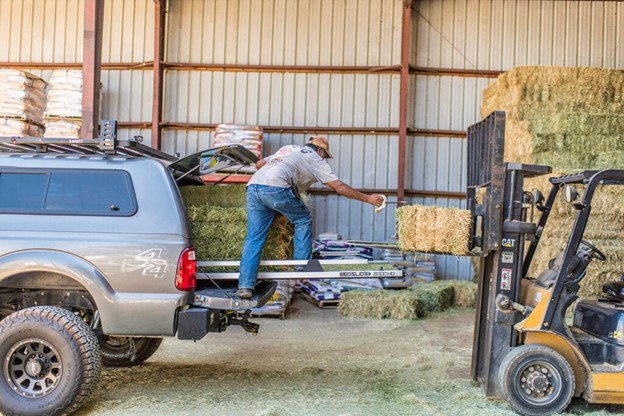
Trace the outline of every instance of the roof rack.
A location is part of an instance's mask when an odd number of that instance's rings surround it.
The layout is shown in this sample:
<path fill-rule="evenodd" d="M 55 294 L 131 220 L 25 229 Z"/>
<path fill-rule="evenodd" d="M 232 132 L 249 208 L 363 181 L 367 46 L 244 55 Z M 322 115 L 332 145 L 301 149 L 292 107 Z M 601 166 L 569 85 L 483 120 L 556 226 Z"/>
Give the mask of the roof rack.
<path fill-rule="evenodd" d="M 117 139 L 117 122 L 112 120 L 101 120 L 101 134 L 99 138 L 88 139 L 68 138 L 13 137 L 0 137 L 0 152 L 29 153 L 85 154 L 86 155 L 99 154 L 152 157 L 169 161 L 176 161 L 176 157 L 145 145 L 141 143 L 143 137 L 137 136 L 130 139 Z"/>

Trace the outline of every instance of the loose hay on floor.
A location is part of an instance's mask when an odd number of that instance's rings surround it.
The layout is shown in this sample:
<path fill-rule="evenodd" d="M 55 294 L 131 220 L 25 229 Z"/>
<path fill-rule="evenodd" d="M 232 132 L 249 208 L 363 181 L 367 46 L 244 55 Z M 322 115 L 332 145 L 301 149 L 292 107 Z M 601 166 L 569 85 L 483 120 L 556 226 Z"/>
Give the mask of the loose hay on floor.
<path fill-rule="evenodd" d="M 397 230 L 400 249 L 405 252 L 431 252 L 464 255 L 468 253 L 469 231 L 471 216 L 469 211 L 456 208 L 448 208 L 433 206 L 411 205 L 397 208 Z"/>

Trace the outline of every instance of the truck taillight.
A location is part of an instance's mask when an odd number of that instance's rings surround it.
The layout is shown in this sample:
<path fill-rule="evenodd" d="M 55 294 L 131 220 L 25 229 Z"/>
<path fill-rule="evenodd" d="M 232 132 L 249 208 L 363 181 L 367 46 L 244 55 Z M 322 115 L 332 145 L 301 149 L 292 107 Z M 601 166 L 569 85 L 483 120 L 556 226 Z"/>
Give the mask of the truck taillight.
<path fill-rule="evenodd" d="M 176 289 L 183 291 L 189 291 L 194 289 L 196 285 L 196 260 L 194 248 L 187 248 L 182 253 L 179 260 L 176 277 Z"/>

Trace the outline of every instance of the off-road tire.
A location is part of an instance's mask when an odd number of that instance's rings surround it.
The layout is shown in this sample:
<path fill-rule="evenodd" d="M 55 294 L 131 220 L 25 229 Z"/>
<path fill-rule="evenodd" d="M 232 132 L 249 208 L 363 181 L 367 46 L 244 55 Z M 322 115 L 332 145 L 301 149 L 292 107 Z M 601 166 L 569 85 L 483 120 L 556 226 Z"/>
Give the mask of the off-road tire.
<path fill-rule="evenodd" d="M 55 307 L 44 306 L 24 309 L 10 315 L 0 322 L 0 408 L 0 413 L 7 415 L 55 415 L 68 414 L 79 408 L 88 397 L 97 381 L 101 366 L 100 350 L 97 338 L 94 333 L 84 321 L 70 311 Z"/>
<path fill-rule="evenodd" d="M 499 370 L 499 384 L 506 399 L 515 411 L 525 416 L 539 416 L 556 414 L 566 409 L 572 399 L 575 389 L 575 380 L 573 371 L 570 365 L 563 356 L 551 348 L 537 344 L 532 345 L 523 345 L 511 350 L 502 361 Z"/>
<path fill-rule="evenodd" d="M 102 362 L 104 366 L 111 367 L 130 367 L 140 365 L 154 354 L 162 343 L 162 338 L 134 337 L 136 338 L 112 337 L 105 336 L 101 348 Z M 131 340 L 134 344 L 133 348 Z"/>

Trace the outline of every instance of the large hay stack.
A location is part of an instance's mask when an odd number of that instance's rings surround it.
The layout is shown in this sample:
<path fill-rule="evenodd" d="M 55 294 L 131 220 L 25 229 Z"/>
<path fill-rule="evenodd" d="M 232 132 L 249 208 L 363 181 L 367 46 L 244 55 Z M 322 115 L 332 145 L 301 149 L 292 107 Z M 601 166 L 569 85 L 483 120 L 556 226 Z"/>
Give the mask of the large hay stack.
<path fill-rule="evenodd" d="M 583 170 L 613 168 L 624 168 L 624 71 L 593 68 L 520 67 L 503 74 L 484 91 L 480 116 L 484 117 L 496 110 L 506 111 L 505 160 L 511 162 L 534 163 L 552 166 L 554 175 Z M 624 270 L 624 230 L 620 225 L 624 217 L 624 187 L 607 186 L 598 188 L 594 198 L 591 217 L 584 237 L 608 255 L 605 262 L 594 261 L 590 266 L 580 292 L 582 298 L 599 296 L 603 282 L 617 279 Z M 531 275 L 535 275 L 547 267 L 548 260 L 556 255 L 566 244 L 575 216 L 574 208 L 557 200 L 543 236 L 531 270 Z M 525 190 L 536 188 L 547 194 L 551 186 L 545 177 L 526 181 Z"/>
<path fill-rule="evenodd" d="M 182 194 L 187 206 L 193 240 L 199 260 L 240 260 L 246 233 L 247 214 L 245 206 L 245 187 L 241 185 L 210 186 L 190 186 L 182 188 Z M 289 222 L 282 216 L 277 216 L 272 225 L 262 255 L 262 259 L 288 259 L 292 257 L 292 228 Z"/>

